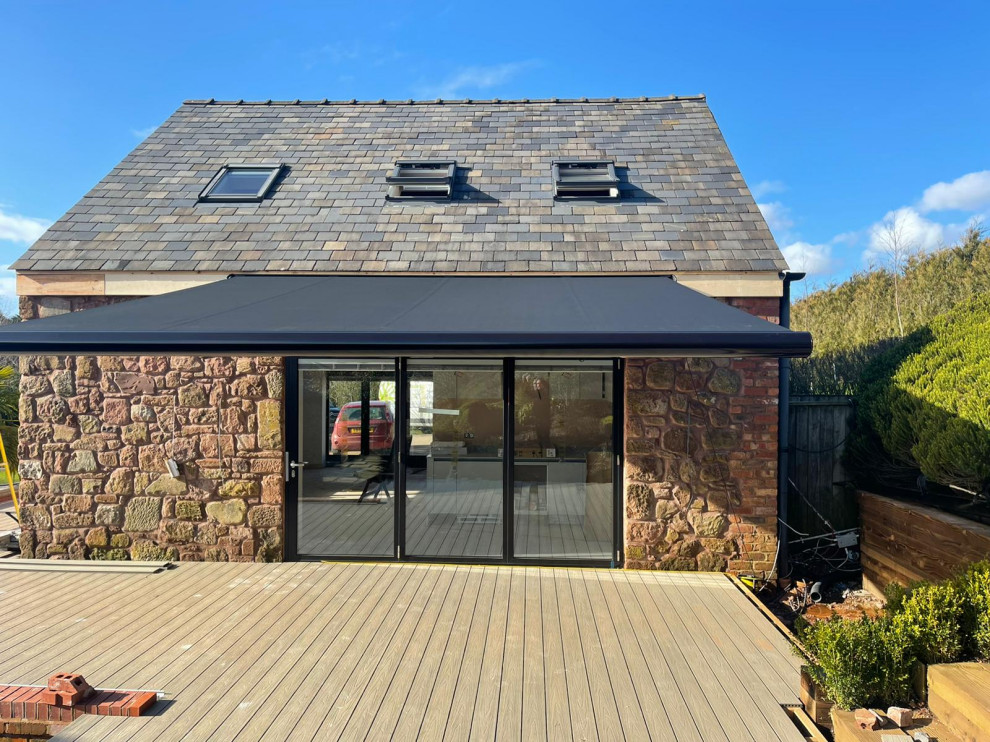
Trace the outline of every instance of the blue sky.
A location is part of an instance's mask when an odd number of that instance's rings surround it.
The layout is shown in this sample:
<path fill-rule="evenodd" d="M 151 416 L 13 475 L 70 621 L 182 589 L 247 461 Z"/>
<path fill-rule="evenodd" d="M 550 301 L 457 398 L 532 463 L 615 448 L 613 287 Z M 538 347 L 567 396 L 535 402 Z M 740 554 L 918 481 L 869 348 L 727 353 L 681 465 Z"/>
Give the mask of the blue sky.
<path fill-rule="evenodd" d="M 14 261 L 46 225 L 61 215 L 186 98 L 282 99 L 631 96 L 704 93 L 746 178 L 794 267 L 811 269 L 817 284 L 844 276 L 882 258 L 880 224 L 893 219 L 912 249 L 933 249 L 952 242 L 971 220 L 990 216 L 990 57 L 985 48 L 990 2 L 671 3 L 516 2 L 266 2 L 57 3 L 3 1 L 0 5 L 0 67 L 5 90 L 0 117 L 0 267 Z M 0 272 L 0 294 L 11 296 L 13 280 Z"/>

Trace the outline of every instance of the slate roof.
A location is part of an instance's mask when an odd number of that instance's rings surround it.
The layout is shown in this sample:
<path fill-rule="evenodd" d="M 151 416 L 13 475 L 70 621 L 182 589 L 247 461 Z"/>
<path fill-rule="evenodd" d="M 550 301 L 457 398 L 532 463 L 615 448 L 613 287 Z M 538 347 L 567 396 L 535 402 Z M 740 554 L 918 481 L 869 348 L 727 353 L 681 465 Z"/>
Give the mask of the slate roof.
<path fill-rule="evenodd" d="M 18 270 L 266 272 L 576 272 L 764 271 L 787 267 L 728 149 L 703 96 L 661 98 L 527 101 L 361 102 L 187 101 L 48 231 L 12 266 Z M 397 159 L 456 159 L 459 167 L 453 200 L 447 203 L 387 203 L 385 179 Z M 622 182 L 620 202 L 555 202 L 552 198 L 551 161 L 558 158 L 613 159 Z M 223 164 L 282 163 L 288 170 L 263 203 L 237 204 L 197 203 L 199 193 Z"/>

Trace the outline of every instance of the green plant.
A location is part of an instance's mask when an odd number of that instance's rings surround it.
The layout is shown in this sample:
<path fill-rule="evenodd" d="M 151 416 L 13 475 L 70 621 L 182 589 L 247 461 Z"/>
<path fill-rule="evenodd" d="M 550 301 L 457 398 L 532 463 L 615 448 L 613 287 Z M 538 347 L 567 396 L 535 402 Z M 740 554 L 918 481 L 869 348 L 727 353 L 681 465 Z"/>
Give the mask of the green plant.
<path fill-rule="evenodd" d="M 890 582 L 884 590 L 885 607 L 888 614 L 894 614 L 901 610 L 902 605 L 914 589 L 926 584 L 924 581 L 914 581 L 905 586 L 895 582 Z"/>
<path fill-rule="evenodd" d="M 919 470 L 931 481 L 979 492 L 990 486 L 990 409 L 985 402 L 990 395 L 990 296 L 982 296 L 962 303 L 882 353 L 863 369 L 856 399 L 856 424 L 847 444 L 847 462 L 861 485 L 912 486 Z"/>
<path fill-rule="evenodd" d="M 944 583 L 919 585 L 904 598 L 892 617 L 894 625 L 911 639 L 913 650 L 919 660 L 927 664 L 932 664 L 957 661 L 961 658 L 964 648 L 962 625 L 966 596 L 963 590 L 952 580 Z"/>
<path fill-rule="evenodd" d="M 984 661 L 990 661 L 990 561 L 983 561 L 973 565 L 959 577 L 958 583 L 965 598 L 965 602 L 962 621 L 962 630 L 969 652 L 975 657 Z"/>
<path fill-rule="evenodd" d="M 13 475 L 17 469 L 17 449 L 19 406 L 19 376 L 16 370 L 10 366 L 0 367 L 0 434 L 3 438 L 4 446 Z M 0 476 L 0 486 L 6 484 L 5 477 Z"/>
<path fill-rule="evenodd" d="M 968 299 L 990 292 L 990 238 L 975 226 L 963 236 L 958 245 L 941 250 L 910 257 L 904 263 L 898 279 L 902 322 L 896 318 L 894 294 L 895 275 L 891 267 L 875 267 L 855 274 L 845 281 L 821 287 L 796 300 L 792 308 L 792 328 L 811 332 L 816 340 L 812 359 L 795 361 L 792 366 L 799 385 L 805 379 L 816 383 L 813 387 L 794 392 L 820 394 L 843 393 L 858 386 L 856 364 L 846 365 L 843 358 L 855 359 L 861 349 L 869 356 L 882 352 L 881 341 L 900 337 L 928 324 L 932 319 Z M 839 358 L 835 368 L 814 368 L 817 358 L 830 355 Z"/>
<path fill-rule="evenodd" d="M 972 658 L 990 660 L 990 560 L 972 565 L 958 577 L 935 584 L 916 581 L 907 587 L 891 586 L 885 591 L 888 601 L 886 613 L 878 618 L 866 617 L 857 621 L 835 618 L 810 624 L 803 620 L 796 621 L 795 628 L 813 659 L 808 671 L 812 678 L 836 704 L 844 708 L 905 703 L 911 699 L 911 675 L 919 660 L 928 664 L 957 661 Z"/>
<path fill-rule="evenodd" d="M 836 704 L 843 708 L 904 703 L 909 702 L 911 695 L 911 671 L 915 661 L 912 650 L 912 638 L 889 615 L 876 618 L 865 617 L 856 621 L 845 620 L 839 617 L 816 622 L 803 629 L 801 638 L 813 659 L 808 671 L 812 678 Z"/>
<path fill-rule="evenodd" d="M 983 296 L 962 304 L 930 323 L 931 341 L 905 359 L 892 378 L 886 397 L 892 425 L 881 433 L 888 450 L 905 450 L 929 479 L 947 484 L 956 484 L 979 492 L 990 483 L 990 409 L 986 402 L 990 395 L 990 296 Z"/>

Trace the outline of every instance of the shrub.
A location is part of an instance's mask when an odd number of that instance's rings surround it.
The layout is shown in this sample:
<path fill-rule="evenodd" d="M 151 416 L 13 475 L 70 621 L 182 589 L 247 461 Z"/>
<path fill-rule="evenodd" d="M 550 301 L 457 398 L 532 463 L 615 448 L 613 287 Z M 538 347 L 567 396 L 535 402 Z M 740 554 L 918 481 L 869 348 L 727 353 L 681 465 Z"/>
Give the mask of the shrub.
<path fill-rule="evenodd" d="M 978 491 L 990 486 L 990 407 L 985 403 L 990 394 L 990 296 L 980 296 L 959 305 L 909 336 L 895 347 L 876 358 L 863 372 L 861 389 L 857 396 L 857 432 L 850 444 L 851 464 L 869 477 L 871 462 L 870 439 L 879 440 L 892 462 L 905 467 L 917 467 L 930 480 Z"/>
<path fill-rule="evenodd" d="M 843 708 L 907 703 L 911 697 L 911 671 L 915 661 L 912 651 L 912 638 L 889 616 L 851 621 L 836 617 L 809 625 L 802 631 L 802 640 L 814 659 L 808 670 L 813 680 L 825 690 L 830 699 Z"/>
<path fill-rule="evenodd" d="M 845 462 L 860 485 L 869 487 L 878 484 L 885 486 L 911 486 L 918 477 L 917 463 L 911 458 L 910 445 L 904 446 L 891 445 L 892 441 L 885 439 L 883 433 L 891 428 L 891 409 L 892 379 L 906 359 L 921 350 L 931 339 L 929 328 L 921 328 L 906 337 L 885 345 L 864 368 L 860 376 L 860 385 L 854 396 L 855 420 L 845 448 Z"/>
<path fill-rule="evenodd" d="M 986 661 L 990 661 L 990 562 L 984 561 L 971 566 L 959 579 L 958 583 L 965 598 L 962 622 L 962 632 L 966 642 L 968 651 L 977 658 Z"/>
<path fill-rule="evenodd" d="M 2 366 L 0 370 L 0 431 L 12 473 L 17 470 L 19 383 L 19 376 L 13 366 Z M 6 485 L 6 477 L 0 475 L 0 485 Z"/>
<path fill-rule="evenodd" d="M 890 582 L 884 590 L 885 607 L 888 614 L 894 614 L 899 612 L 905 600 L 910 596 L 911 592 L 917 588 L 926 584 L 924 581 L 912 581 L 908 586 L 904 586 L 896 582 Z"/>
<path fill-rule="evenodd" d="M 946 583 L 922 585 L 915 588 L 905 597 L 892 617 L 895 626 L 911 640 L 913 650 L 918 659 L 927 664 L 959 661 L 964 649 L 962 624 L 966 599 L 965 594 L 956 583 L 951 581 Z"/>
<path fill-rule="evenodd" d="M 910 674 L 919 660 L 928 664 L 957 661 L 972 658 L 990 660 L 990 560 L 971 566 L 957 578 L 936 584 L 917 582 L 908 587 L 892 586 L 887 589 L 887 611 L 883 616 L 852 621 L 836 618 L 809 624 L 797 621 L 795 627 L 813 659 L 808 671 L 813 679 L 839 707 L 883 706 L 907 703 L 911 697 Z"/>

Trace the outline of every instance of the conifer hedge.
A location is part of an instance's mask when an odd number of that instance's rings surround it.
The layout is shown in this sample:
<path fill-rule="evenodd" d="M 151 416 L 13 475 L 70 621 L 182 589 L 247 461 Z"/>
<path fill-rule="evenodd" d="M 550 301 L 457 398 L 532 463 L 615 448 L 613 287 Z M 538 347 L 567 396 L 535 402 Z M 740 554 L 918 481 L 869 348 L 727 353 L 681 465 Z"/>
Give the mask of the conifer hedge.
<path fill-rule="evenodd" d="M 871 479 L 865 468 L 881 465 L 873 454 L 878 441 L 893 464 L 920 471 L 930 480 L 983 493 L 990 491 L 990 296 L 983 295 L 962 303 L 931 321 L 873 360 L 864 371 L 857 399 L 857 432 L 850 444 L 850 465 Z"/>

